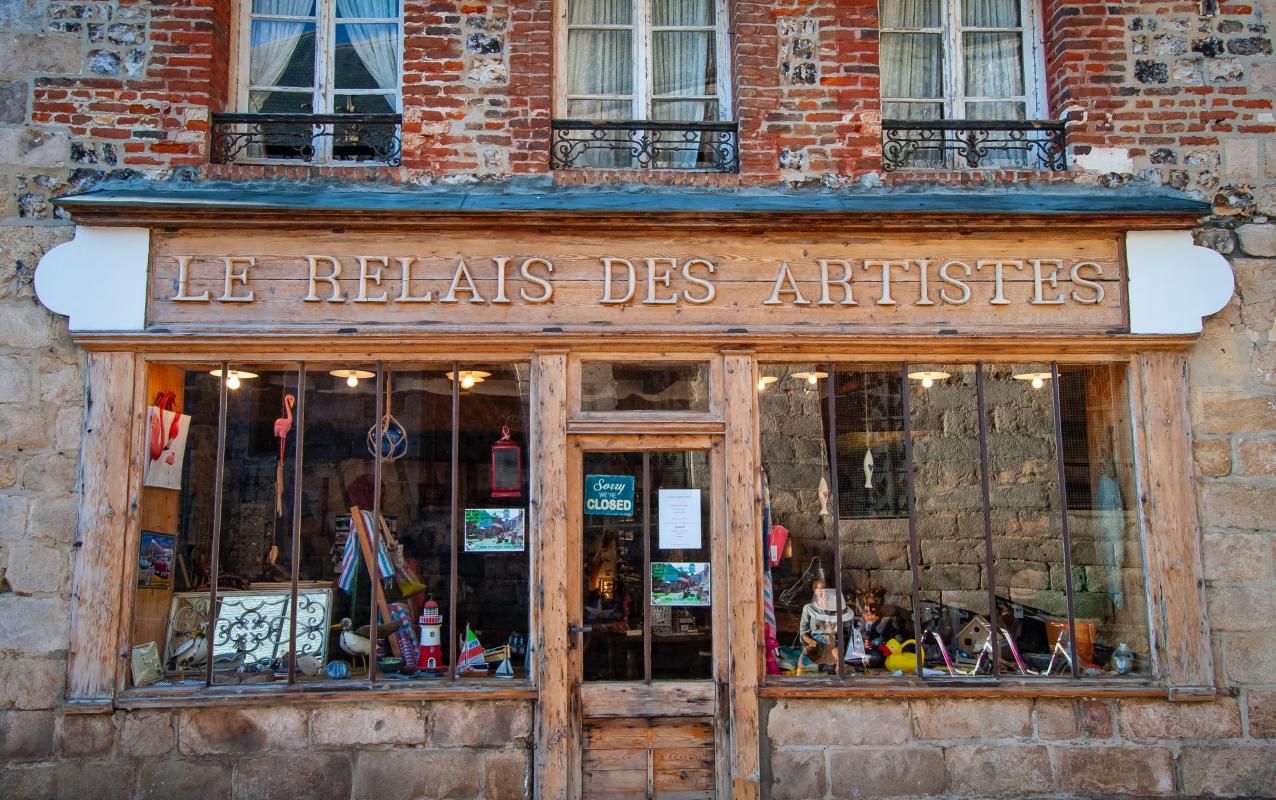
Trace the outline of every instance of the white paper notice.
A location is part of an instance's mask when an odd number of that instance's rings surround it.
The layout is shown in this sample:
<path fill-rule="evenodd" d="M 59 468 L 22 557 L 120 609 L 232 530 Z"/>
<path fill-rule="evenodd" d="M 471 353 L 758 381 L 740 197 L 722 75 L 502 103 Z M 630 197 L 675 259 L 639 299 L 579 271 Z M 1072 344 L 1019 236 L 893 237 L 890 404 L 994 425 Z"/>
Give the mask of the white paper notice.
<path fill-rule="evenodd" d="M 697 550 L 702 547 L 701 516 L 701 491 L 697 489 L 660 489 L 658 494 L 659 532 L 659 549 L 674 549 Z"/>

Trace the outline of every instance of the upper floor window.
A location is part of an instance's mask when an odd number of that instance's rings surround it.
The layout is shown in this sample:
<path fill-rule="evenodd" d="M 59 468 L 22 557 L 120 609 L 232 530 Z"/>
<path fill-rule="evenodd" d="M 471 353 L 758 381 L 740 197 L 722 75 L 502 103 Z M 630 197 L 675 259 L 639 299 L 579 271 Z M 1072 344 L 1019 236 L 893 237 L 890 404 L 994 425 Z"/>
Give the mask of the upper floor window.
<path fill-rule="evenodd" d="M 248 121 L 228 114 L 214 119 L 215 136 L 214 153 L 230 161 L 237 155 L 256 160 L 352 161 L 398 161 L 397 116 L 401 111 L 402 18 L 399 0 L 247 0 L 250 4 L 242 16 L 238 66 L 237 111 L 262 116 Z M 282 114 L 311 116 L 309 121 L 276 117 Z M 340 115 L 346 119 L 325 119 L 325 115 Z"/>
<path fill-rule="evenodd" d="M 725 17 L 722 0 L 564 0 L 560 10 L 560 40 L 556 111 L 558 131 L 582 131 L 582 126 L 565 124 L 562 120 L 596 123 L 585 136 L 575 136 L 581 152 L 573 154 L 561 146 L 555 148 L 556 166 L 697 168 L 723 168 L 723 154 L 713 149 L 722 142 L 717 123 L 731 119 Z M 640 128 L 619 126 L 614 123 L 640 120 L 658 123 Z M 734 165 L 734 132 L 732 128 L 729 158 Z"/>
<path fill-rule="evenodd" d="M 919 120 L 953 119 L 990 120 L 1025 120 L 1039 115 L 1036 62 L 1037 54 L 1033 3 L 1029 0 L 881 0 L 881 81 L 884 118 Z"/>

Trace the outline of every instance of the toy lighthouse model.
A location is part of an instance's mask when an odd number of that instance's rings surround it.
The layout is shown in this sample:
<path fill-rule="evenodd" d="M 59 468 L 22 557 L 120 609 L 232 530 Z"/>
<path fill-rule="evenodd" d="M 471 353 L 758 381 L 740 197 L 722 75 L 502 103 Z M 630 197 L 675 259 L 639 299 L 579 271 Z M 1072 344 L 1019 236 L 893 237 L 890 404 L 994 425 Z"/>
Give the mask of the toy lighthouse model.
<path fill-rule="evenodd" d="M 418 669 L 429 673 L 442 674 L 444 670 L 440 631 L 443 623 L 437 604 L 434 600 L 428 600 L 424 603 L 420 619 L 421 632 L 419 650 Z"/>

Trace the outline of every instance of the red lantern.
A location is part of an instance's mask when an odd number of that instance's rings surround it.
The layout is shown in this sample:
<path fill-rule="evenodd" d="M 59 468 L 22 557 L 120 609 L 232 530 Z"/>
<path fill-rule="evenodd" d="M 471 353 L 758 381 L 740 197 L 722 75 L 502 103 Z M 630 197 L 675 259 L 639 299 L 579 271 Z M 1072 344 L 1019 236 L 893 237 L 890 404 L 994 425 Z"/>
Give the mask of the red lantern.
<path fill-rule="evenodd" d="M 505 424 L 502 428 L 502 437 L 491 447 L 491 476 L 492 498 L 511 498 L 521 496 L 521 447 L 511 439 L 509 426 Z"/>

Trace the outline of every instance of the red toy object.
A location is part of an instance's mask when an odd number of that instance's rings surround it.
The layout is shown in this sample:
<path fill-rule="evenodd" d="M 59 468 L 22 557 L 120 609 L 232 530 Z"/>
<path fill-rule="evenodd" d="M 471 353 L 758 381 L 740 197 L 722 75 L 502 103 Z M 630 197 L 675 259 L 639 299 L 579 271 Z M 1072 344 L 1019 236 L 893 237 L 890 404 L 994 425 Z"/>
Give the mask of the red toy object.
<path fill-rule="evenodd" d="M 521 448 L 512 440 L 509 425 L 502 426 L 502 437 L 491 447 L 491 496 L 495 498 L 512 498 L 521 496 Z"/>
<path fill-rule="evenodd" d="M 424 603 L 420 619 L 421 631 L 418 657 L 416 666 L 419 670 L 441 674 L 444 670 L 443 654 L 440 633 L 443 622 L 437 603 L 433 600 L 428 600 Z"/>

